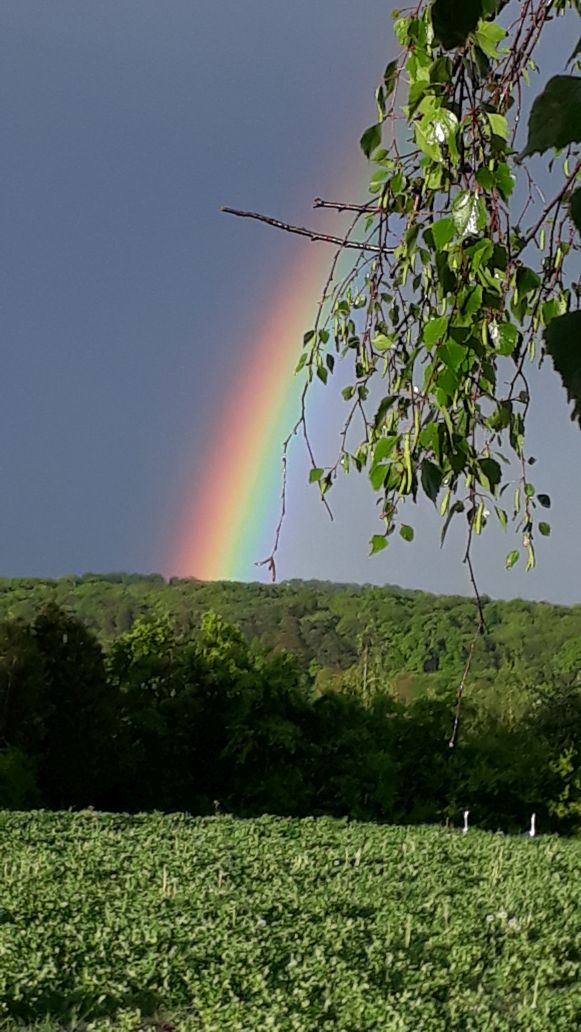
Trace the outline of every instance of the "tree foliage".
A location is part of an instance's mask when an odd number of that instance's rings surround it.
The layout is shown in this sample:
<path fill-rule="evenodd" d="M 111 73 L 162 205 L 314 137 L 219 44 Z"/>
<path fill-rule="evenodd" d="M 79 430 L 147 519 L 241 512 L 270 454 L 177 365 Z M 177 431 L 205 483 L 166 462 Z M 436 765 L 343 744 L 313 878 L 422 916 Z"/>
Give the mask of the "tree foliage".
<path fill-rule="evenodd" d="M 579 12 L 578 0 L 421 0 L 410 12 L 394 12 L 394 30 L 401 52 L 388 65 L 375 93 L 377 119 L 361 136 L 361 146 L 371 165 L 370 200 L 363 204 L 315 202 L 316 207 L 354 211 L 354 222 L 340 253 L 357 255 L 348 272 L 334 260 L 315 325 L 306 333 L 299 368 L 307 372 L 302 412 L 293 432 L 304 432 L 313 468 L 311 476 L 325 500 L 341 469 L 365 471 L 377 496 L 382 529 L 371 537 L 371 552 L 383 550 L 396 530 L 408 542 L 414 531 L 402 517 L 402 504 L 423 494 L 439 509 L 445 536 L 452 520 L 464 519 L 467 531 L 466 561 L 470 564 L 470 542 L 495 518 L 503 528 L 513 520 L 521 543 L 506 556 L 508 568 L 524 557 L 528 569 L 534 565 L 536 539 L 551 532 L 546 519 L 539 522 L 540 498 L 531 480 L 526 432 L 531 396 L 527 367 L 550 354 L 581 422 L 581 316 L 574 264 L 579 251 L 580 198 L 581 86 L 579 48 L 563 57 L 563 70 L 534 91 L 528 89 L 539 71 L 535 58 L 542 39 L 550 45 L 550 21 Z M 336 459 L 329 466 L 316 460 L 307 433 L 308 391 L 317 378 L 327 385 L 338 367 L 338 358 L 349 371 L 351 381 L 342 390 L 347 412 Z M 543 191 L 536 181 L 541 170 Z"/>
<path fill-rule="evenodd" d="M 487 619 L 494 629 L 474 658 L 474 685 L 462 713 L 462 733 L 454 750 L 448 747 L 455 687 L 469 647 L 475 605 L 467 600 L 439 600 L 411 593 L 331 589 L 308 585 L 290 586 L 290 591 L 257 585 L 238 587 L 240 610 L 279 647 L 276 651 L 248 638 L 216 612 L 206 613 L 187 634 L 178 632 L 155 598 L 150 619 L 139 618 L 104 649 L 81 622 L 52 603 L 31 619 L 0 623 L 0 808 L 96 806 L 108 810 L 177 810 L 201 813 L 227 810 L 242 814 L 331 815 L 414 823 L 456 820 L 467 806 L 483 827 L 522 828 L 535 810 L 545 829 L 568 831 L 581 826 L 581 652 L 575 645 L 576 612 L 514 603 L 504 616 L 495 603 L 487 604 Z M 280 646 L 290 639 L 281 613 L 293 611 L 292 639 L 304 653 L 295 657 Z"/>

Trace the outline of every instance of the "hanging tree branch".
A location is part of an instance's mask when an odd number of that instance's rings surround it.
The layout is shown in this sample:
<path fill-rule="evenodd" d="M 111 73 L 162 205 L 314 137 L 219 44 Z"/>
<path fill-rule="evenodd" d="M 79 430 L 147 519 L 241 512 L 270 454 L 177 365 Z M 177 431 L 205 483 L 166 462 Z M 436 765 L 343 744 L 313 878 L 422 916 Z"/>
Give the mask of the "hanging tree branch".
<path fill-rule="evenodd" d="M 505 557 L 508 570 L 523 558 L 529 570 L 535 565 L 537 540 L 550 534 L 550 525 L 542 517 L 552 501 L 532 484 L 526 442 L 531 395 L 524 364 L 551 355 L 581 423 L 581 294 L 568 269 L 569 256 L 578 251 L 581 225 L 581 76 L 564 72 L 551 78 L 534 100 L 526 131 L 521 119 L 522 101 L 539 42 L 557 14 L 579 10 L 578 0 L 475 0 L 463 7 L 454 0 L 420 0 L 410 12 L 396 12 L 394 28 L 402 53 L 387 65 L 376 92 L 377 120 L 361 136 L 361 147 L 371 166 L 369 201 L 314 201 L 314 207 L 355 213 L 351 230 L 344 238 L 231 207 L 223 211 L 338 247 L 312 329 L 305 334 L 298 369 L 306 374 L 298 420 L 284 443 L 282 508 L 272 553 L 265 562 L 273 574 L 285 514 L 287 455 L 290 440 L 301 431 L 309 451 L 310 475 L 325 502 L 341 471 L 365 471 L 377 498 L 380 530 L 370 536 L 371 555 L 387 549 L 396 531 L 406 543 L 414 539 L 414 528 L 403 520 L 403 511 L 423 493 L 443 518 L 442 542 L 452 521 L 463 520 L 469 534 L 464 560 L 477 603 L 477 634 L 468 649 L 450 745 L 455 745 L 465 684 L 484 619 L 472 557 L 473 545 L 494 518 L 504 530 L 512 522 L 518 541 Z M 340 391 L 350 408 L 338 436 L 338 452 L 323 466 L 315 462 L 306 426 L 314 379 L 330 385 L 340 361 L 350 372 Z M 550 178 L 560 178 L 547 205 L 526 163 L 532 154 L 545 155 Z M 513 206 L 519 176 L 523 178 L 529 227 L 521 229 Z M 358 252 L 350 271 L 338 278 L 339 255 Z M 362 242 L 351 238 L 361 218 L 368 238 Z M 564 66 L 574 62 L 581 71 L 580 46 Z M 513 148 L 525 130 L 520 156 Z M 507 508 L 505 491 L 511 492 L 512 506 Z M 381 141 L 386 125 L 390 140 Z M 495 18 L 503 10 L 503 26 Z"/>

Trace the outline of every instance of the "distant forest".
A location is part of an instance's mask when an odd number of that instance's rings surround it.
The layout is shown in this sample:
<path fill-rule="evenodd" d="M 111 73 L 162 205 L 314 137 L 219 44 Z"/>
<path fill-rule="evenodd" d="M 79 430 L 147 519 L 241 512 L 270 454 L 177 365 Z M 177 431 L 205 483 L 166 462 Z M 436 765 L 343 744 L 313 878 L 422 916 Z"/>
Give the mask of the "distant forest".
<path fill-rule="evenodd" d="M 86 575 L 55 580 L 0 579 L 0 619 L 31 618 L 49 601 L 76 615 L 104 646 L 132 628 L 136 620 L 167 619 L 178 636 L 196 634 L 203 614 L 211 610 L 241 629 L 244 636 L 274 650 L 292 652 L 323 688 L 346 682 L 373 692 L 380 688 L 405 702 L 422 695 L 438 696 L 456 685 L 464 667 L 467 648 L 475 632 L 475 605 L 472 599 L 460 596 L 441 596 L 398 588 L 295 581 L 275 585 L 229 582 L 202 582 L 191 579 L 164 580 L 161 575 Z M 479 643 L 472 669 L 470 691 L 504 716 L 517 716 L 551 685 L 581 683 L 581 605 L 570 607 L 519 600 L 495 601 L 483 599 L 487 631 Z"/>
<path fill-rule="evenodd" d="M 472 599 L 385 588 L 294 581 L 275 586 L 224 582 L 212 583 L 120 574 L 43 580 L 0 580 L 0 807 L 93 805 L 111 809 L 184 809 L 205 814 L 217 807 L 240 813 L 332 814 L 405 822 L 457 820 L 465 807 L 483 827 L 521 828 L 534 809 L 548 830 L 573 831 L 581 827 L 581 608 L 517 601 L 484 601 L 487 632 L 478 639 L 465 694 L 458 747 L 448 748 L 457 689 L 475 631 L 475 605 Z"/>

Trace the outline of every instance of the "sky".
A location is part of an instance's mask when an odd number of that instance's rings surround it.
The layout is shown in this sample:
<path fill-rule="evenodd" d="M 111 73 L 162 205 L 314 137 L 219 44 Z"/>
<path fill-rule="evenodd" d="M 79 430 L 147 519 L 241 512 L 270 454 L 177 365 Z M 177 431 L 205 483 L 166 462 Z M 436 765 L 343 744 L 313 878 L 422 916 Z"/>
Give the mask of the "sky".
<path fill-rule="evenodd" d="M 366 168 L 356 141 L 374 117 L 373 91 L 383 67 L 395 53 L 387 0 L 143 0 L 3 0 L 0 10 L 2 228 L 0 314 L 4 349 L 0 387 L 0 575 L 49 577 L 91 571 L 162 572 L 165 576 L 193 574 L 177 548 L 202 490 L 218 490 L 229 469 L 212 470 L 208 489 L 208 465 L 216 435 L 230 425 L 237 436 L 234 398 L 246 381 L 266 313 L 293 303 L 288 288 L 305 260 L 314 266 L 312 288 L 302 288 L 296 333 L 297 356 L 324 281 L 325 253 L 312 260 L 314 244 L 221 214 L 222 205 L 262 211 L 286 220 L 338 229 L 327 214 L 310 211 L 314 196 L 335 197 L 347 187 L 364 196 Z M 440 520 L 426 504 L 408 513 L 417 538 L 369 559 L 368 539 L 377 527 L 372 496 L 362 477 L 346 478 L 333 493 L 335 520 L 330 523 L 307 480 L 307 461 L 298 444 L 290 453 L 288 508 L 278 560 L 279 577 L 399 584 L 438 592 L 470 592 L 458 532 L 439 550 Z M 541 374 L 530 427 L 536 488 L 553 496 L 552 537 L 539 544 L 538 569 L 529 574 L 502 569 L 513 538 L 496 531 L 479 540 L 475 553 L 480 589 L 493 596 L 580 602 L 581 434 L 571 422 L 561 386 L 548 364 Z M 268 573 L 252 564 L 270 552 L 280 488 L 277 441 L 267 493 L 256 499 L 255 553 L 240 557 L 243 579 L 268 579 Z M 315 439 L 330 461 L 338 405 L 321 390 L 316 396 Z M 548 70 L 559 71 L 572 36 L 562 24 L 553 28 L 546 54 Z"/>

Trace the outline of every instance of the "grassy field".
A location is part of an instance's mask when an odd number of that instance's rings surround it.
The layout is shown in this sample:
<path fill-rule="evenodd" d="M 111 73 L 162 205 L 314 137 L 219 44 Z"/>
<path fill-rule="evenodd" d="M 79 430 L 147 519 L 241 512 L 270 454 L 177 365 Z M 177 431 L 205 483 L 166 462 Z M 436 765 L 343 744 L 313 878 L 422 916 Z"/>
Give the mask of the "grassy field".
<path fill-rule="evenodd" d="M 0 813 L 0 1028 L 78 1028 L 132 1030 L 145 1026 L 196 1032 L 275 1030 L 362 1032 L 366 1030 L 574 1030 L 581 1019 L 581 841 L 511 839 L 472 831 L 467 835 L 434 828 L 405 829 L 322 819 L 297 821 L 269 818 L 250 820 L 56 813 Z"/>

